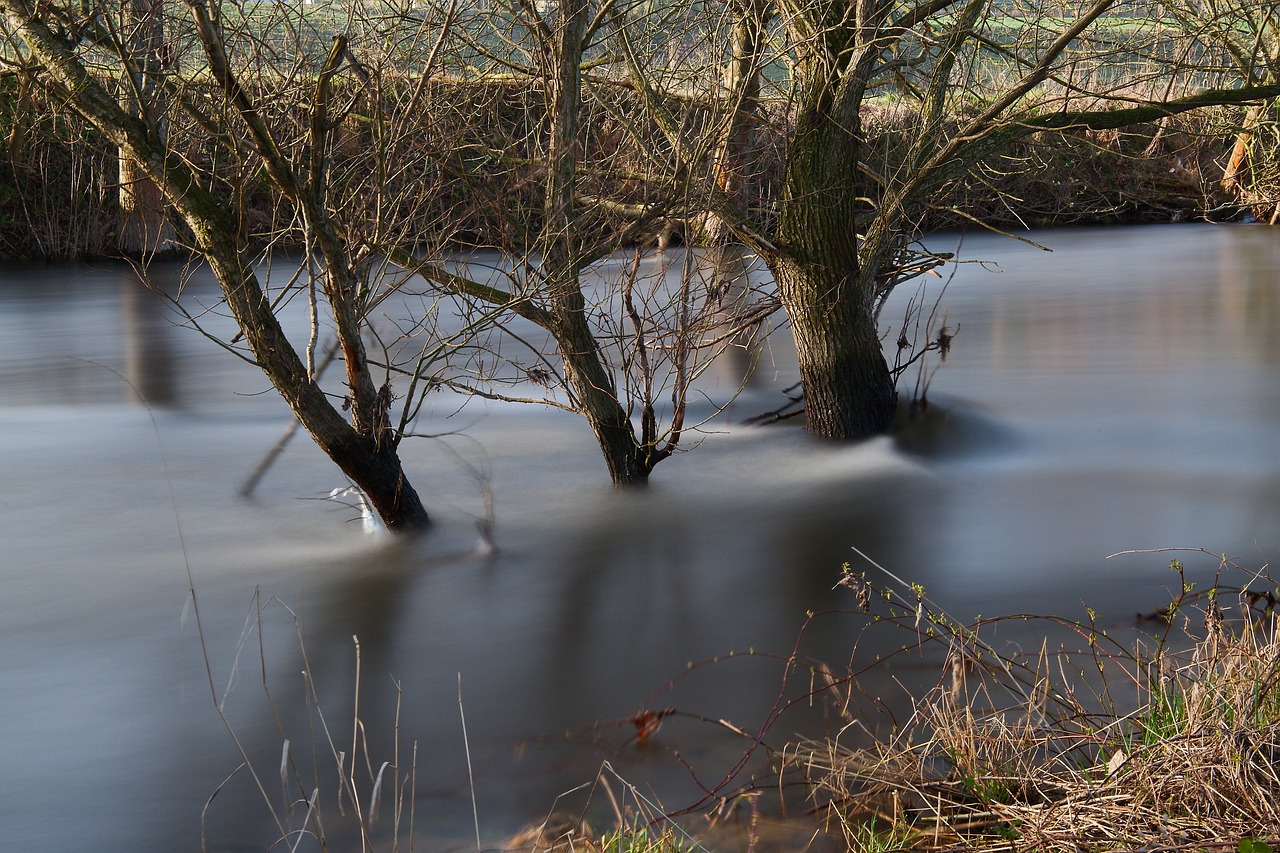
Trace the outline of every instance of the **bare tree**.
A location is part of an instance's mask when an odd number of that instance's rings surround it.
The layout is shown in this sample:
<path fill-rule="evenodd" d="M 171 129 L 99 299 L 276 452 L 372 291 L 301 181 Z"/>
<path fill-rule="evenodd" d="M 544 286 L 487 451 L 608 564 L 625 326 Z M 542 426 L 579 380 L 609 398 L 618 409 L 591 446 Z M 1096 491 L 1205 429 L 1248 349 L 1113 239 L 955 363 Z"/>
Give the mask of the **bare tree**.
<path fill-rule="evenodd" d="M 1150 5 L 1097 0 L 1082 3 L 994 2 L 990 0 L 870 0 L 849 4 L 818 0 L 779 0 L 770 42 L 778 47 L 769 61 L 785 64 L 778 94 L 783 97 L 786 144 L 775 219 L 767 221 L 726 193 L 719 197 L 720 210 L 739 240 L 767 261 L 796 339 L 809 430 L 828 439 L 858 439 L 887 431 L 896 413 L 896 392 L 877 328 L 878 312 L 895 285 L 944 263 L 913 244 L 923 217 L 972 166 L 1014 140 L 1033 133 L 1078 128 L 1117 128 L 1209 105 L 1257 102 L 1280 93 L 1273 79 L 1241 87 L 1192 62 L 1171 63 L 1161 55 L 1161 30 L 1153 24 Z M 889 107 L 914 113 L 894 170 L 877 171 L 865 125 L 868 114 Z M 1162 80 L 1158 95 L 1150 83 Z"/>
<path fill-rule="evenodd" d="M 414 432 L 432 389 L 562 407 L 587 419 L 615 484 L 639 484 L 688 437 L 697 379 L 718 351 L 738 344 L 782 304 L 796 340 L 810 430 L 821 437 L 860 438 L 886 430 L 895 414 L 896 392 L 876 321 L 895 286 L 948 261 L 913 242 L 922 218 L 974 164 L 1027 134 L 1083 127 L 1118 127 L 1212 104 L 1247 104 L 1280 93 L 1276 84 L 1222 85 L 1209 67 L 1169 62 L 1165 34 L 1146 7 L 1105 0 L 1078 5 L 1026 0 L 867 0 L 850 5 L 821 0 L 734 0 L 723 5 L 661 4 L 652 0 L 520 0 L 489 6 L 446 4 L 242 7 L 192 0 L 162 27 L 165 51 L 99 10 L 76 3 L 0 0 L 11 45 L 4 60 L 12 70 L 78 111 L 126 155 L 172 206 L 182 240 L 213 269 L 240 333 L 221 344 L 258 365 L 317 443 L 367 495 L 389 528 L 420 529 L 428 518 L 401 465 L 397 447 Z M 718 251 L 674 253 L 662 263 L 629 251 L 674 221 L 710 235 Z M 887 108 L 909 114 L 898 157 L 877 169 L 868 119 Z M 750 277 L 725 273 L 728 250 L 766 262 L 777 292 L 754 292 Z M 331 336 L 343 369 L 340 389 L 322 384 L 316 350 Z M 312 319 L 304 341 L 289 337 L 278 311 L 299 299 Z M 276 246 L 301 251 L 301 263 L 270 265 Z M 730 280 L 749 292 L 728 297 Z"/>
<path fill-rule="evenodd" d="M 365 493 L 389 529 L 425 527 L 428 518 L 399 461 L 399 442 L 416 431 L 426 395 L 441 386 L 500 400 L 527 400 L 577 411 L 589 422 L 615 484 L 644 483 L 655 465 L 675 451 L 691 427 L 687 401 L 712 356 L 774 309 L 743 303 L 728 312 L 688 257 L 651 272 L 638 254 L 621 266 L 608 259 L 687 206 L 688 173 L 709 158 L 682 160 L 660 145 L 624 75 L 610 74 L 601 54 L 606 37 L 631 36 L 639 11 L 614 4 L 498 7 L 355 5 L 348 7 L 236 7 L 195 0 L 165 22 L 166 61 L 156 64 L 154 42 L 126 36 L 102 11 L 77 5 L 3 0 L 0 7 L 13 46 L 8 60 L 13 69 L 67 103 L 111 140 L 172 207 L 186 245 L 211 267 L 240 332 L 217 342 L 261 368 L 311 437 Z M 480 276 L 453 251 L 467 243 L 503 253 L 498 276 Z M 322 385 L 317 350 L 332 335 L 343 371 L 340 389 Z M 279 311 L 301 299 L 312 317 L 306 340 L 290 337 Z M 615 66 L 655 46 L 644 41 L 613 47 Z M 674 102 L 688 127 L 709 122 L 688 98 Z M 277 248 L 302 251 L 301 263 L 274 263 Z M 483 112 L 492 106 L 506 124 L 495 134 Z M 526 334 L 530 323 L 548 342 Z"/>
<path fill-rule="evenodd" d="M 458 32 L 472 60 L 468 80 L 474 88 L 493 86 L 501 78 L 541 93 L 540 104 L 526 106 L 530 130 L 521 162 L 497 158 L 542 188 L 540 195 L 504 201 L 498 232 L 510 236 L 491 246 L 509 259 L 498 282 L 480 281 L 468 271 L 434 261 L 401 260 L 432 281 L 444 293 L 467 300 L 477 314 L 521 319 L 546 334 L 556 359 L 535 341 L 522 338 L 506 318 L 495 326 L 500 335 L 524 349 L 502 348 L 502 361 L 515 368 L 513 375 L 550 392 L 536 397 L 503 392 L 492 374 L 452 385 L 482 396 L 555 405 L 582 415 L 590 426 L 615 485 L 644 484 L 655 466 L 674 453 L 692 426 L 687 407 L 697 379 L 721 349 L 741 344 L 740 333 L 756 328 L 775 307 L 769 297 L 741 299 L 726 311 L 723 295 L 691 254 L 657 264 L 657 271 L 642 272 L 642 254 L 631 248 L 670 221 L 701 207 L 689 197 L 693 173 L 706 174 L 721 119 L 716 100 L 680 93 L 667 99 L 662 115 L 685 129 L 684 148 L 676 152 L 646 117 L 645 102 L 649 95 L 626 70 L 645 56 L 680 62 L 689 57 L 658 38 L 674 10 L 653 4 L 559 0 L 545 4 L 522 2 L 492 8 L 479 27 Z M 469 176 L 480 197 L 494 196 L 493 181 Z M 617 253 L 626 247 L 634 253 L 621 265 Z"/>
<path fill-rule="evenodd" d="M 224 17 L 220 4 L 196 0 L 185 7 L 191 17 L 181 30 L 183 49 L 173 59 L 173 69 L 186 65 L 183 75 L 155 67 L 150 41 L 141 47 L 100 8 L 6 0 L 0 7 L 13 47 L 6 62 L 70 105 L 117 146 L 139 172 L 156 185 L 185 227 L 190 247 L 211 267 L 240 334 L 222 345 L 259 366 L 318 445 L 368 497 L 379 516 L 393 530 L 422 529 L 428 522 L 427 512 L 406 477 L 397 452 L 400 436 L 390 412 L 395 398 L 388 378 L 376 376 L 362 337 L 370 294 L 367 253 L 354 246 L 342 214 L 352 212 L 339 195 L 355 188 L 330 180 L 335 136 L 343 111 L 334 80 L 349 63 L 345 36 L 334 37 L 326 51 L 269 53 L 257 30 Z M 245 219 L 255 190 L 265 182 L 273 192 L 282 221 L 313 250 L 301 273 L 274 287 L 263 281 L 261 245 L 279 237 L 270 227 L 259 232 Z M 344 394 L 327 393 L 318 382 L 313 351 L 324 311 L 345 365 Z M 287 334 L 275 310 L 294 297 L 310 300 L 314 328 L 304 355 Z M 135 114 L 121 103 L 146 97 L 154 86 L 164 93 L 151 102 L 171 105 L 167 122 Z M 128 99 L 110 89 L 120 68 L 127 69 Z"/>

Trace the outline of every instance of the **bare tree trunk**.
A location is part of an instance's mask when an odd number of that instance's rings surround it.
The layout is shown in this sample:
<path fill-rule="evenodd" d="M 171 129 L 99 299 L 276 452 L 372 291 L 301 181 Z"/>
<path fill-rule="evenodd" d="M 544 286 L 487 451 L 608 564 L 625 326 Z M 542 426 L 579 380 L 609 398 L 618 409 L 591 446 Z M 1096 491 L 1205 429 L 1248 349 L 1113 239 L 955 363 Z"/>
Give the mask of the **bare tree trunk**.
<path fill-rule="evenodd" d="M 547 84 L 550 128 L 544 229 L 540 239 L 553 333 L 563 362 L 565 377 L 598 442 L 615 486 L 644 485 L 656 460 L 648 460 L 637 441 L 634 428 L 617 395 L 616 386 L 602 358 L 588 322 L 580 281 L 580 252 L 574 194 L 577 187 L 582 56 L 590 6 L 582 0 L 559 0 L 553 27 L 551 51 L 554 65 Z"/>
<path fill-rule="evenodd" d="M 133 162 L 126 152 L 121 151 L 118 157 L 120 218 L 119 222 L 118 247 L 123 254 L 133 257 L 152 256 L 174 249 L 174 233 L 166 215 L 166 208 L 163 195 L 153 180 Z"/>
<path fill-rule="evenodd" d="M 387 529 L 401 533 L 429 527 L 429 517 L 418 495 L 405 476 L 395 442 L 379 424 L 364 432 L 359 431 L 338 412 L 311 376 L 284 333 L 248 261 L 235 247 L 235 240 L 215 226 L 219 214 L 182 200 L 178 207 L 196 234 L 197 244 L 212 267 L 233 314 L 261 368 L 297 418 L 323 452 L 363 491 Z"/>
<path fill-rule="evenodd" d="M 1247 109 L 1241 129 L 1237 134 L 1220 184 L 1222 188 L 1238 200 L 1245 201 L 1247 194 L 1245 176 L 1249 167 L 1248 160 L 1249 150 L 1254 132 L 1260 121 L 1263 109 L 1259 106 L 1253 106 Z"/>
<path fill-rule="evenodd" d="M 596 343 L 581 308 L 573 309 L 571 302 L 581 304 L 582 297 L 580 293 L 567 299 L 568 305 L 557 305 L 553 310 L 556 320 L 555 336 L 564 364 L 565 374 L 582 412 L 596 437 L 612 481 L 617 486 L 647 485 L 650 472 L 659 459 L 648 459 L 636 440 L 634 428 L 626 412 L 619 402 L 613 380 L 601 362 Z"/>
<path fill-rule="evenodd" d="M 253 255 L 241 239 L 232 215 L 235 206 L 203 186 L 186 161 L 170 148 L 154 124 L 130 113 L 86 68 L 25 0 L 0 0 L 0 11 L 13 31 L 21 34 L 33 57 L 44 66 L 42 83 L 55 95 L 68 101 L 148 176 L 190 229 L 195 247 L 210 265 L 229 308 L 243 334 L 257 364 L 318 445 L 365 494 L 386 526 L 393 531 L 421 530 L 430 523 L 417 493 L 406 480 L 396 447 L 377 398 L 365 408 L 376 415 L 356 425 L 347 422 L 315 380 L 288 339 L 255 272 Z"/>
<path fill-rule="evenodd" d="M 807 428 L 818 437 L 836 440 L 858 440 L 885 433 L 890 427 L 896 410 L 897 394 L 883 351 L 872 312 L 863 306 L 856 283 L 840 276 L 835 266 L 826 262 L 800 264 L 788 261 L 775 265 L 774 272 L 782 299 L 792 320 L 799 369 L 803 387 Z"/>
<path fill-rule="evenodd" d="M 126 64 L 121 82 L 121 104 L 127 112 L 145 122 L 160 138 L 164 139 L 163 108 L 156 80 L 165 69 L 165 48 L 162 0 L 127 0 L 124 4 L 124 36 L 133 60 Z M 118 247 L 125 255 L 138 257 L 174 250 L 174 232 L 167 219 L 164 197 L 158 185 L 133 159 L 125 149 L 120 149 L 118 157 L 119 203 Z"/>

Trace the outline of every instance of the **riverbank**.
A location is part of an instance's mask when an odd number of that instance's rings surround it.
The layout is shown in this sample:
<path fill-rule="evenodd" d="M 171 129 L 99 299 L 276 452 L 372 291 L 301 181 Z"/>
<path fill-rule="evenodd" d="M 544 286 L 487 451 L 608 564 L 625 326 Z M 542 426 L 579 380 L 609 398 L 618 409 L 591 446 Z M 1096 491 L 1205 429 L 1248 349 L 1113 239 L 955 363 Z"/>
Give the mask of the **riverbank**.
<path fill-rule="evenodd" d="M 1005 230 L 1069 225 L 1270 218 L 1276 208 L 1265 189 L 1272 164 L 1254 164 L 1251 191 L 1222 188 L 1243 115 L 1238 108 L 1209 108 L 1121 131 L 1074 131 L 1034 134 L 978 164 L 947 196 L 936 198 L 919 226 L 922 232 L 980 224 Z M 0 81 L 0 261 L 108 258 L 116 255 L 119 190 L 115 149 L 66 107 L 49 101 L 15 75 Z M 486 84 L 441 80 L 427 100 L 450 105 L 441 111 L 442 134 L 457 148 L 446 155 L 423 150 L 424 168 L 440 169 L 441 179 L 430 199 L 405 198 L 396 216 L 433 244 L 519 250 L 520 234 L 538 233 L 542 204 L 536 149 L 528 133 L 543 111 L 541 93 L 520 82 L 504 80 Z M 864 116 L 872 172 L 891 175 L 912 132 L 912 111 L 881 101 Z M 292 221 L 279 222 L 280 201 L 265 189 L 247 193 L 237 214 L 246 233 L 277 246 L 303 245 Z M 768 221 L 785 147 L 766 122 L 755 134 L 756 166 L 747 181 L 757 215 Z M 643 202 L 647 190 L 634 174 L 592 172 L 591 197 L 618 201 L 619 214 L 598 217 L 595 228 L 622 230 L 627 209 Z M 339 130 L 334 162 L 355 161 L 373 141 L 359 123 L 350 120 Z M 597 145 L 612 150 L 628 145 L 628 135 L 600 116 Z M 642 243 L 681 236 L 682 222 L 674 218 L 659 222 L 638 237 Z M 201 140 L 174 138 L 173 145 L 197 163 L 208 154 Z M 225 176 L 211 170 L 241 192 L 255 180 L 228 167 Z M 485 179 L 485 197 L 469 192 L 462 173 Z"/>
<path fill-rule="evenodd" d="M 954 849 L 1070 851 L 1171 848 L 1271 851 L 1280 842 L 1277 757 L 1280 740 L 1280 647 L 1277 642 L 1276 586 L 1267 569 L 1246 568 L 1221 557 L 1213 586 L 1196 587 L 1179 557 L 1214 558 L 1209 553 L 1178 549 L 1166 555 L 1174 597 L 1149 613 L 1136 614 L 1134 631 L 1103 630 L 1091 609 L 1081 621 L 1015 616 L 959 624 L 936 608 L 920 587 L 867 581 L 868 573 L 847 571 L 843 583 L 870 617 L 903 635 L 905 652 L 934 645 L 944 657 L 937 686 L 915 699 L 909 716 L 883 741 L 860 747 L 849 737 L 799 744 L 787 757 L 812 787 L 815 810 L 839 828 L 851 849 Z M 1017 649 L 998 641 L 1001 622 L 1042 621 L 1046 637 L 1068 628 L 1076 642 Z M 832 683 L 838 694 L 853 695 L 858 685 L 852 675 Z"/>
<path fill-rule="evenodd" d="M 838 671 L 810 663 L 812 690 L 806 701 L 827 706 L 837 733 L 770 751 L 772 774 L 731 792 L 717 792 L 705 814 L 668 816 L 610 771 L 594 782 L 615 808 L 616 825 L 600 835 L 571 815 L 556 814 L 510 840 L 504 850 L 657 853 L 807 851 L 811 853 L 981 851 L 985 853 L 1173 850 L 1273 853 L 1280 844 L 1280 691 L 1276 585 L 1267 568 L 1250 569 L 1219 557 L 1215 584 L 1198 589 L 1178 556 L 1215 557 L 1202 551 L 1174 549 L 1168 563 L 1176 596 L 1150 613 L 1137 613 L 1134 630 L 1104 630 L 1091 609 L 1084 620 L 1022 615 L 959 623 L 936 606 L 922 586 L 906 583 L 876 567 L 863 571 L 847 567 L 840 585 L 864 618 L 862 634 L 893 632 L 902 645 L 871 665 Z M 916 694 L 901 719 L 877 723 L 886 713 L 863 689 L 874 670 L 914 658 L 937 661 L 938 683 Z M 999 640 L 1002 624 L 1036 623 L 1047 637 L 1074 636 L 1074 643 L 1024 648 Z"/>

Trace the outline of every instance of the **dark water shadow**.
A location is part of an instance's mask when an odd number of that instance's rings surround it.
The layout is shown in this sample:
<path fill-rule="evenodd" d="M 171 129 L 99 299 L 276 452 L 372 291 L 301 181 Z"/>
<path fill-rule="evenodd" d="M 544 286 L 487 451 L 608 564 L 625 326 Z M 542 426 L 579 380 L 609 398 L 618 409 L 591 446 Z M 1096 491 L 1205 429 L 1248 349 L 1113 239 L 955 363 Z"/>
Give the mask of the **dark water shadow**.
<path fill-rule="evenodd" d="M 946 461 L 1020 452 L 1027 447 L 1026 438 L 1018 431 L 972 402 L 959 398 L 940 396 L 931 399 L 928 406 L 920 412 L 908 415 L 905 404 L 900 407 L 893 438 L 896 447 L 903 452 L 927 460 Z"/>
<path fill-rule="evenodd" d="M 313 789 L 325 792 L 319 813 L 328 849 L 361 848 L 360 814 L 369 815 L 376 787 L 380 816 L 372 824 L 376 838 L 386 840 L 394 830 L 389 816 L 398 798 L 408 808 L 409 788 L 397 790 L 394 779 L 408 780 L 413 767 L 416 739 L 424 733 L 404 695 L 403 679 L 413 679 L 414 672 L 405 672 L 402 654 L 417 586 L 441 571 L 460 568 L 483 575 L 491 558 L 466 549 L 434 551 L 428 537 L 398 537 L 371 533 L 376 539 L 353 554 L 349 552 L 309 568 L 318 580 L 300 600 L 256 595 L 236 664 L 242 671 L 227 711 L 232 731 L 220 738 L 226 767 L 233 768 L 241 747 L 259 776 L 271 780 L 265 791 L 273 804 L 269 807 L 244 766 L 223 786 L 213 790 L 206 829 L 209 850 L 264 849 L 264 841 L 281 835 L 271 811 L 286 817 L 286 828 L 303 834 L 315 831 L 320 824 L 306 822 L 307 798 Z M 339 791 L 347 777 L 338 774 L 336 753 L 343 753 L 347 773 L 354 771 L 359 803 Z M 424 784 L 434 775 L 424 771 Z"/>

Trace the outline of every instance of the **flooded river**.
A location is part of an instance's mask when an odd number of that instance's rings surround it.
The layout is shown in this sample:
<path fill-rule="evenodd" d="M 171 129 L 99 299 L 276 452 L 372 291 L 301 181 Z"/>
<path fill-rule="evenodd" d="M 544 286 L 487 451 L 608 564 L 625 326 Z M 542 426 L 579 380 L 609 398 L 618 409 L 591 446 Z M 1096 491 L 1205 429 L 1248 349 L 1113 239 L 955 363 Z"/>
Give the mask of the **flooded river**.
<path fill-rule="evenodd" d="M 484 847 L 549 812 L 559 794 L 594 779 L 603 762 L 674 809 L 698 800 L 698 785 L 719 782 L 745 748 L 741 737 L 700 717 L 758 731 L 782 691 L 783 664 L 809 611 L 853 608 L 847 592 L 833 589 L 844 561 L 863 567 L 855 547 L 961 617 L 1023 611 L 1079 616 L 1087 605 L 1118 627 L 1166 598 L 1168 554 L 1109 556 L 1130 549 L 1197 546 L 1261 566 L 1280 545 L 1280 238 L 1264 226 L 1184 225 L 1042 232 L 1034 238 L 1053 252 L 990 236 L 965 238 L 961 255 L 999 264 L 960 266 L 944 299 L 955 347 L 929 390 L 935 419 L 898 437 L 846 448 L 816 444 L 792 424 L 752 429 L 740 421 L 778 405 L 797 373 L 783 334 L 774 339 L 746 391 L 689 452 L 662 463 L 644 494 L 614 493 L 586 426 L 563 412 L 437 399 L 433 428 L 450 436 L 406 442 L 402 454 L 438 528 L 411 544 L 365 534 L 353 510 L 323 497 L 347 484 L 304 438 L 292 442 L 249 500 L 236 491 L 289 422 L 261 376 L 157 308 L 122 266 L 17 266 L 0 271 L 0 708 L 7 770 L 0 782 L 0 851 L 265 851 L 308 812 L 297 791 L 280 789 L 282 756 L 317 781 L 322 815 L 340 809 L 326 735 L 350 755 L 356 686 L 370 757 L 359 759 L 365 797 L 383 760 L 414 766 L 414 830 L 421 846 L 476 843 L 473 802 Z M 835 617 L 814 623 L 800 650 L 840 667 L 848 662 L 856 624 Z M 644 707 L 680 711 L 641 749 L 627 720 Z M 819 723 L 819 710 L 782 717 L 767 735 L 778 745 Z M 497 554 L 478 547 L 488 485 L 494 502 Z M 196 278 L 183 297 L 193 311 L 214 300 L 211 285 Z M 379 827 L 391 820 L 394 784 L 386 770 Z M 1214 561 L 1186 558 L 1194 580 L 1209 579 Z M 713 397 L 736 380 L 708 378 Z M 688 664 L 753 650 L 717 664 Z"/>

